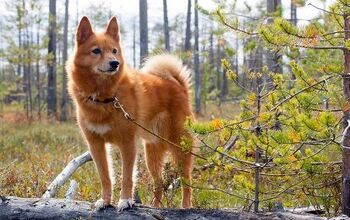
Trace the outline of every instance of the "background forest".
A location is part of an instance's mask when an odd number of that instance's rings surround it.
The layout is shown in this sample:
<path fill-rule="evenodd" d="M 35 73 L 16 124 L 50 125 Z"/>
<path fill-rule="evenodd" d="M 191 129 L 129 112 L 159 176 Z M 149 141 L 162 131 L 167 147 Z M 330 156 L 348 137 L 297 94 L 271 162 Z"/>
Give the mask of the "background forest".
<path fill-rule="evenodd" d="M 0 139 L 0 194 L 24 197 L 41 197 L 48 185 L 70 160 L 87 150 L 75 122 L 73 105 L 67 93 L 64 65 L 73 48 L 75 28 L 83 14 L 89 17 L 96 29 L 103 28 L 111 16 L 116 15 L 121 25 L 122 40 L 129 65 L 138 68 L 146 56 L 165 51 L 176 54 L 193 70 L 193 109 L 197 116 L 197 121 L 188 121 L 186 125 L 198 141 L 198 153 L 193 174 L 194 206 L 202 208 L 238 207 L 247 210 L 277 210 L 282 208 L 311 207 L 326 216 L 333 216 L 342 212 L 350 215 L 350 130 L 346 130 L 350 116 L 350 0 L 259 0 L 251 1 L 229 0 L 189 0 L 175 1 L 183 7 L 175 7 L 172 1 L 138 0 L 128 6 L 120 1 L 26 0 L 0 0 Z M 79 169 L 72 178 L 80 184 L 75 199 L 93 201 L 99 197 L 99 182 L 93 163 L 88 163 Z M 166 166 L 164 188 L 166 192 L 164 206 L 179 206 L 181 190 L 178 186 L 181 182 L 172 166 Z M 149 177 L 141 154 L 139 162 L 139 177 L 138 192 L 143 203 L 150 204 L 152 190 Z M 120 175 L 120 164 L 119 155 L 115 154 L 116 177 Z M 137 6 L 136 15 L 128 14 L 128 7 Z M 58 197 L 63 197 L 68 185 L 59 191 Z M 182 145 L 185 151 L 190 143 L 184 140 Z"/>

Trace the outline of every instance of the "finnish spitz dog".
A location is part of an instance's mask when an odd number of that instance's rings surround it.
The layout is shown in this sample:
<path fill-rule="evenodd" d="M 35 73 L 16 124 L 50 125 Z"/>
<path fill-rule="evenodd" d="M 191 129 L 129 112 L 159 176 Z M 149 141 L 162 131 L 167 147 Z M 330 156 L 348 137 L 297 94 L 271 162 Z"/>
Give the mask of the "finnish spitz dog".
<path fill-rule="evenodd" d="M 189 72 L 178 58 L 168 54 L 156 55 L 147 59 L 140 70 L 129 67 L 124 58 L 119 25 L 116 18 L 111 18 L 104 32 L 98 33 L 94 31 L 87 17 L 83 17 L 77 27 L 75 47 L 74 52 L 67 64 L 68 82 L 69 92 L 75 104 L 77 113 L 77 120 L 83 135 L 86 140 L 101 181 L 101 197 L 95 204 L 96 209 L 101 209 L 112 203 L 112 168 L 110 164 L 106 144 L 111 145 L 119 150 L 122 162 L 121 188 L 118 209 L 123 210 L 133 206 L 134 202 L 132 197 L 134 186 L 133 174 L 136 157 L 136 143 L 139 138 L 143 141 L 147 167 L 153 179 L 154 185 L 154 194 L 152 205 L 158 208 L 161 204 L 163 187 L 162 176 L 164 161 L 167 152 L 171 153 L 175 165 L 185 183 L 182 187 L 182 208 L 191 208 L 191 176 L 193 160 L 192 154 L 164 141 L 141 128 L 124 117 L 124 112 L 120 109 L 120 105 L 138 123 L 160 136 L 178 145 L 185 138 L 192 140 L 190 133 L 184 129 L 184 124 L 187 117 L 192 117 L 189 95 Z M 116 107 L 116 97 L 119 101 Z"/>

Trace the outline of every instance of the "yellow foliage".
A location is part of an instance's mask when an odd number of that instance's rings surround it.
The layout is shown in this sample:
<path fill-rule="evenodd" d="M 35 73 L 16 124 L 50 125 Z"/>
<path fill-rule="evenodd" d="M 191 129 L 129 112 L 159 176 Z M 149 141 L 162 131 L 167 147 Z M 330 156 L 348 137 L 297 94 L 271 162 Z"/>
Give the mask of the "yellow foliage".
<path fill-rule="evenodd" d="M 222 120 L 220 119 L 215 119 L 211 121 L 211 125 L 212 125 L 214 129 L 218 129 L 223 128 L 224 125 Z"/>

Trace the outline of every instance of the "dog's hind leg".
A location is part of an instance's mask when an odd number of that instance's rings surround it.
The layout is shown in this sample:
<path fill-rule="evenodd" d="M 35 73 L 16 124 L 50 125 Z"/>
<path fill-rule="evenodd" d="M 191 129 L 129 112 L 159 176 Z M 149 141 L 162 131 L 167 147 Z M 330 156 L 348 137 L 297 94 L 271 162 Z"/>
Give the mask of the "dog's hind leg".
<path fill-rule="evenodd" d="M 152 202 L 152 206 L 157 207 L 161 206 L 161 202 L 163 194 L 163 181 L 162 174 L 164 162 L 165 151 L 165 147 L 160 143 L 155 144 L 153 143 L 145 143 L 145 149 L 146 161 L 147 167 L 153 179 L 154 185 L 154 196 Z"/>
<path fill-rule="evenodd" d="M 97 210 L 105 207 L 111 203 L 112 191 L 112 183 L 109 170 L 106 151 L 106 147 L 103 139 L 91 134 L 86 134 L 86 136 L 88 143 L 90 152 L 97 169 L 101 182 L 102 190 L 101 195 L 101 199 L 100 199 L 95 203 L 95 207 Z"/>

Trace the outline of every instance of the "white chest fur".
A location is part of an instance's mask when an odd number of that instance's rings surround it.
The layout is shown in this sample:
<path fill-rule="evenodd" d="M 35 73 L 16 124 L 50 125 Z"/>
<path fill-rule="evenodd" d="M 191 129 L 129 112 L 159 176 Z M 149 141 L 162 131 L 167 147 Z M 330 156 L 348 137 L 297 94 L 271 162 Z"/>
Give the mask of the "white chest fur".
<path fill-rule="evenodd" d="M 88 130 L 99 135 L 103 135 L 108 132 L 111 128 L 108 124 L 99 124 L 87 122 L 85 122 L 85 125 Z"/>

